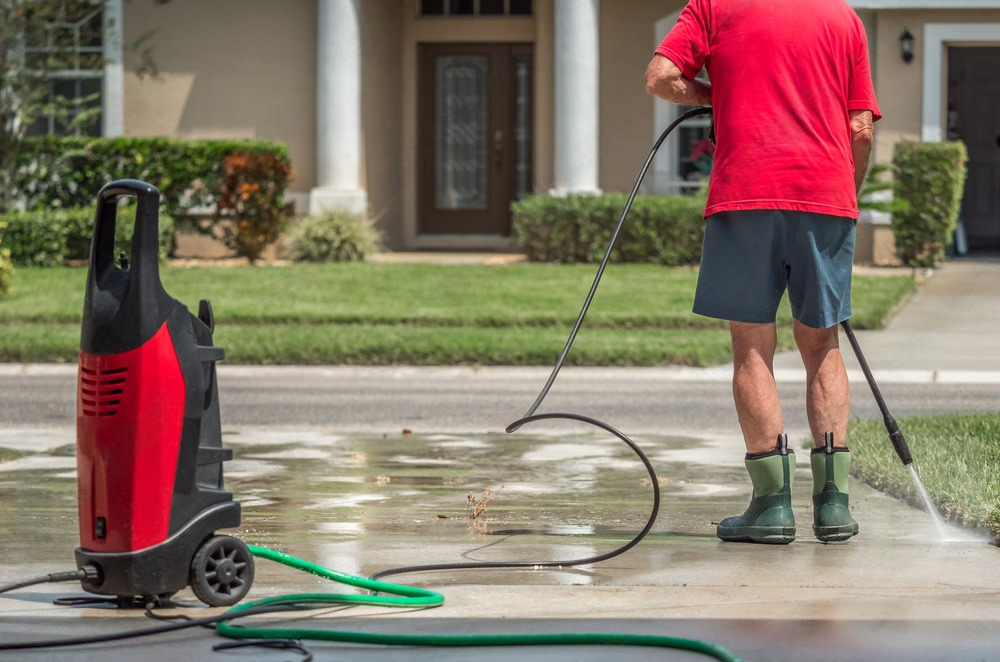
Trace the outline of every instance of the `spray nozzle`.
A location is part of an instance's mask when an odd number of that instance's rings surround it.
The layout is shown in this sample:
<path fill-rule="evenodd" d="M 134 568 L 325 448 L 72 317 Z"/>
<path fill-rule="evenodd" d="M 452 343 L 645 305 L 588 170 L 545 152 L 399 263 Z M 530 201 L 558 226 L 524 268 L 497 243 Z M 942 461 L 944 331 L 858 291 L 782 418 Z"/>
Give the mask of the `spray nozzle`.
<path fill-rule="evenodd" d="M 913 460 L 911 453 L 902 433 L 893 417 L 886 413 L 883 420 L 886 431 L 888 432 L 890 441 L 896 453 L 904 466 L 912 464 Z"/>
<path fill-rule="evenodd" d="M 890 430 L 889 438 L 897 455 L 900 459 L 904 466 L 912 464 L 913 459 L 907 444 L 902 433 L 893 421 L 893 425 L 894 429 Z"/>

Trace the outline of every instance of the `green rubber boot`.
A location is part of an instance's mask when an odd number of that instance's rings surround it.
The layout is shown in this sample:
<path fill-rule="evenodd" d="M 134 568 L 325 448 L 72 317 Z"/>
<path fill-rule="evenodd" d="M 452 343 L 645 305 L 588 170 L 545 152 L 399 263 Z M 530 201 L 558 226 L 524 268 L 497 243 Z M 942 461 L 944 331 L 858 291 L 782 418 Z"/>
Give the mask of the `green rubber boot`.
<path fill-rule="evenodd" d="M 753 493 L 748 507 L 742 515 L 724 518 L 717 526 L 717 537 L 723 541 L 777 544 L 788 544 L 795 539 L 795 525 L 793 512 L 791 508 L 791 491 L 795 464 L 794 453 L 788 450 L 787 435 L 781 434 L 778 438 L 778 448 L 771 452 L 746 455 L 745 464 L 753 485 Z"/>
<path fill-rule="evenodd" d="M 833 432 L 826 432 L 826 447 L 814 448 L 810 458 L 813 478 L 814 534 L 822 542 L 846 541 L 859 532 L 859 526 L 850 513 L 848 503 L 848 476 L 852 458 L 850 451 L 845 447 L 833 447 Z"/>

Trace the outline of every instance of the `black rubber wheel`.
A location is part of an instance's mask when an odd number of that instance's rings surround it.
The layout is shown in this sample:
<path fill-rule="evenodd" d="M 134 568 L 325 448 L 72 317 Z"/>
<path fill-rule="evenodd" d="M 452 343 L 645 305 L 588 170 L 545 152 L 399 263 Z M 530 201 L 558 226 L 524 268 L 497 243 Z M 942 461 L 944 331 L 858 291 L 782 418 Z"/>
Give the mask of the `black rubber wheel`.
<path fill-rule="evenodd" d="M 211 606 L 231 606 L 240 601 L 250 589 L 254 574 L 254 560 L 248 548 L 240 539 L 229 536 L 216 536 L 207 540 L 196 553 L 191 563 L 190 576 L 190 585 L 197 598 Z"/>

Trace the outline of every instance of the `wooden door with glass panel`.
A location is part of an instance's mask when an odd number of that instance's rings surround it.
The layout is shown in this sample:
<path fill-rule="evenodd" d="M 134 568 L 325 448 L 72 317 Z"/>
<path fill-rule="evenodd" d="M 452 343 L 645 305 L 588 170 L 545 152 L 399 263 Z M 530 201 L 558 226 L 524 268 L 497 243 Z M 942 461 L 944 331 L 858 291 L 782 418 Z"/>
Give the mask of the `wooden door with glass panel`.
<path fill-rule="evenodd" d="M 507 236 L 510 231 L 509 204 L 529 192 L 531 180 L 531 107 L 532 55 L 530 44 L 423 44 L 420 49 L 419 137 L 418 146 L 419 233 L 424 234 L 477 234 Z"/>

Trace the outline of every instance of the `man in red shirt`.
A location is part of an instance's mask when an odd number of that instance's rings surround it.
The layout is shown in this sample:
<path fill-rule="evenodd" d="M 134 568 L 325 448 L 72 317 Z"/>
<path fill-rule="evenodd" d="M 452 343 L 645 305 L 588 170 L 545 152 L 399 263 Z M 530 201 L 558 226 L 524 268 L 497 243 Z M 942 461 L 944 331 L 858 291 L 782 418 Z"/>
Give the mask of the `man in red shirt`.
<path fill-rule="evenodd" d="M 721 521 L 716 532 L 721 540 L 789 544 L 796 532 L 790 499 L 795 456 L 788 448 L 772 365 L 776 344 L 775 316 L 780 299 L 787 288 L 794 320 L 794 336 L 806 370 L 807 412 L 814 443 L 811 461 L 813 472 L 814 534 L 823 542 L 847 540 L 859 530 L 848 509 L 847 476 L 851 458 L 845 441 L 850 400 L 847 376 L 839 348 L 838 324 L 851 316 L 850 293 L 858 194 L 867 173 L 875 123 L 880 116 L 871 81 L 866 34 L 858 17 L 844 0 L 690 0 L 646 70 L 646 91 L 671 102 L 687 105 L 712 105 L 717 145 L 709 183 L 704 247 L 693 312 L 730 321 L 734 364 L 733 395 L 747 450 L 746 464 L 754 489 L 747 511 Z M 704 67 L 711 83 L 695 78 Z"/>

